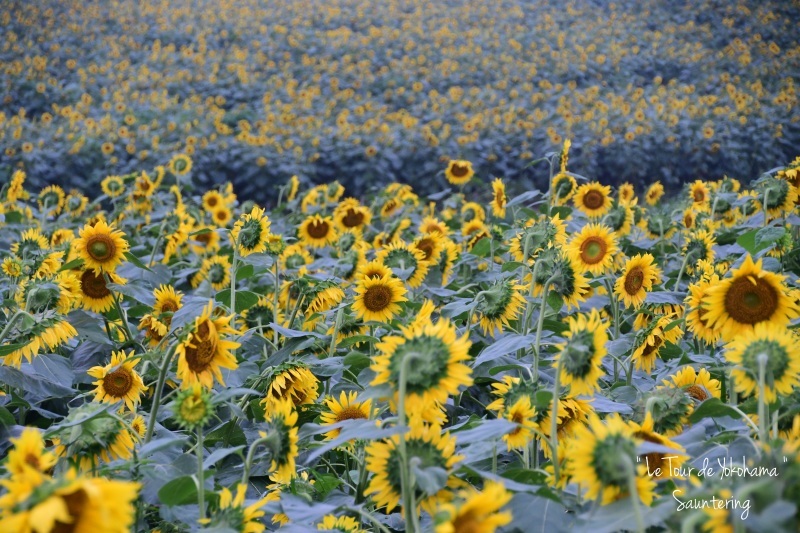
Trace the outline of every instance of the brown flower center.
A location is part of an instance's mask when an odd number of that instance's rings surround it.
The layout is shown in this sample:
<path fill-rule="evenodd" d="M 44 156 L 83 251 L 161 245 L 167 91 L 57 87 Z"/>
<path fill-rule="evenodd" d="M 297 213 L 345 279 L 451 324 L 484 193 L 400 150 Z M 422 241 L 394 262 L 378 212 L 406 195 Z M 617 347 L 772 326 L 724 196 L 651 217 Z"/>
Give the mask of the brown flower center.
<path fill-rule="evenodd" d="M 384 285 L 376 285 L 368 288 L 364 294 L 363 302 L 367 309 L 372 312 L 376 312 L 384 310 L 391 304 L 393 294 L 391 289 Z"/>
<path fill-rule="evenodd" d="M 690 386 L 686 389 L 686 393 L 692 398 L 701 402 L 709 398 L 709 395 L 705 388 L 701 386 L 695 384 Z"/>
<path fill-rule="evenodd" d="M 451 167 L 451 174 L 455 177 L 460 178 L 465 176 L 469 173 L 469 168 L 465 165 L 461 165 L 457 163 L 453 163 Z"/>
<path fill-rule="evenodd" d="M 605 258 L 608 247 L 605 241 L 600 237 L 596 237 L 588 237 L 582 244 L 580 250 L 580 255 L 583 262 L 591 265 L 599 263 Z"/>
<path fill-rule="evenodd" d="M 313 220 L 307 227 L 307 232 L 312 238 L 317 239 L 321 239 L 326 238 L 328 234 L 330 229 L 328 222 L 323 220 Z"/>
<path fill-rule="evenodd" d="M 117 398 L 122 398 L 130 391 L 133 386 L 133 377 L 130 370 L 123 367 L 121 367 L 106 375 L 103 379 L 103 387 L 107 395 Z"/>
<path fill-rule="evenodd" d="M 779 296 L 777 290 L 765 280 L 751 276 L 735 278 L 725 296 L 724 304 L 726 312 L 737 322 L 745 324 L 755 324 L 770 319 L 778 308 L 778 300 Z"/>
<path fill-rule="evenodd" d="M 56 520 L 51 533 L 73 533 L 76 528 L 76 523 L 80 518 L 84 512 L 89 502 L 88 496 L 82 488 L 73 493 L 62 497 L 67 506 L 68 513 L 70 517 L 70 523 L 64 523 Z"/>
<path fill-rule="evenodd" d="M 30 452 L 25 455 L 24 460 L 25 463 L 37 470 L 41 470 L 39 456 Z"/>
<path fill-rule="evenodd" d="M 111 291 L 107 288 L 104 276 L 95 274 L 93 270 L 85 270 L 81 276 L 80 280 L 82 292 L 87 296 L 93 299 L 102 299 L 110 295 Z"/>
<path fill-rule="evenodd" d="M 336 422 L 340 422 L 345 420 L 360 419 L 364 419 L 368 417 L 358 408 L 353 406 L 348 407 L 344 408 L 337 414 L 336 418 Z"/>
<path fill-rule="evenodd" d="M 630 270 L 625 277 L 624 286 L 625 291 L 630 295 L 636 295 L 643 285 L 644 279 L 644 273 L 642 268 L 637 266 Z"/>
<path fill-rule="evenodd" d="M 429 260 L 432 256 L 435 248 L 435 244 L 431 239 L 426 237 L 422 239 L 416 244 L 416 248 L 424 252 L 425 256 L 424 260 Z"/>
<path fill-rule="evenodd" d="M 702 189 L 698 189 L 694 191 L 693 196 L 694 202 L 699 203 L 703 202 L 705 199 L 705 193 Z"/>
<path fill-rule="evenodd" d="M 89 256 L 96 261 L 101 263 L 106 262 L 113 258 L 116 252 L 116 246 L 113 239 L 109 235 L 101 234 L 95 234 L 90 237 L 86 245 L 86 250 Z"/>
<path fill-rule="evenodd" d="M 642 358 L 646 358 L 654 354 L 656 354 L 664 342 L 664 339 L 660 337 L 655 337 L 653 345 L 647 344 L 644 349 L 642 353 Z"/>
<path fill-rule="evenodd" d="M 346 213 L 342 220 L 342 224 L 346 227 L 350 228 L 357 227 L 362 225 L 364 221 L 364 215 L 363 213 L 352 208 L 349 208 Z"/>
<path fill-rule="evenodd" d="M 206 200 L 207 206 L 208 206 L 212 208 L 218 205 L 218 198 L 215 196 L 211 196 Z"/>
<path fill-rule="evenodd" d="M 603 193 L 599 191 L 595 190 L 590 190 L 584 195 L 583 200 L 583 205 L 590 209 L 598 209 L 603 206 L 605 201 L 605 197 Z"/>
<path fill-rule="evenodd" d="M 191 371 L 195 373 L 201 373 L 209 367 L 216 353 L 216 330 L 212 331 L 212 326 L 208 320 L 204 320 L 197 328 L 196 332 L 187 344 L 185 348 L 185 355 L 186 361 Z"/>

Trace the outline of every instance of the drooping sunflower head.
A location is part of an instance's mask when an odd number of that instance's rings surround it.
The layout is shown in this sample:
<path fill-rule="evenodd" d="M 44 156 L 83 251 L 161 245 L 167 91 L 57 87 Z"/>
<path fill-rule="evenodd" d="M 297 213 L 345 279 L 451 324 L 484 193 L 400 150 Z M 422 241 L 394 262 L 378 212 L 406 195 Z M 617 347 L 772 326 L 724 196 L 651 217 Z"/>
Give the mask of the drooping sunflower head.
<path fill-rule="evenodd" d="M 501 219 L 505 217 L 506 211 L 507 200 L 505 188 L 505 185 L 500 178 L 496 178 L 492 182 L 493 197 L 490 203 L 493 215 Z"/>
<path fill-rule="evenodd" d="M 72 274 L 64 271 L 54 278 L 32 279 L 28 280 L 22 279 L 15 294 L 15 299 L 19 307 L 34 312 L 57 311 L 62 314 L 67 314 L 79 297 L 79 290 Z"/>
<path fill-rule="evenodd" d="M 660 352 L 667 342 L 675 342 L 681 337 L 683 333 L 680 327 L 675 327 L 674 321 L 674 317 L 657 315 L 643 330 L 639 332 L 636 345 L 633 352 L 632 357 L 637 369 L 643 370 L 648 373 L 652 371 L 655 365 Z"/>
<path fill-rule="evenodd" d="M 663 185 L 660 181 L 656 181 L 649 186 L 645 194 L 645 200 L 648 205 L 653 206 L 657 204 L 659 200 L 663 197 L 665 191 Z"/>
<path fill-rule="evenodd" d="M 398 303 L 406 301 L 405 295 L 407 291 L 400 280 L 391 276 L 385 275 L 379 278 L 367 276 L 362 277 L 355 288 L 356 295 L 352 304 L 353 310 L 358 318 L 364 321 L 375 321 L 387 323 L 402 310 Z"/>
<path fill-rule="evenodd" d="M 211 418 L 214 412 L 214 406 L 212 401 L 210 392 L 199 383 L 195 383 L 189 387 L 180 391 L 172 405 L 173 416 L 180 426 L 189 429 L 193 429 L 205 426 Z"/>
<path fill-rule="evenodd" d="M 96 401 L 111 403 L 123 401 L 130 411 L 134 411 L 136 406 L 140 401 L 142 392 L 147 390 L 140 375 L 136 372 L 135 367 L 140 360 L 134 357 L 133 351 L 127 354 L 123 351 L 112 352 L 109 364 L 105 366 L 95 366 L 86 372 L 98 380 L 93 383 L 96 387 L 94 392 Z"/>
<path fill-rule="evenodd" d="M 512 515 L 510 510 L 500 511 L 512 498 L 512 494 L 506 490 L 502 483 L 487 481 L 480 492 L 471 488 L 460 491 L 456 500 L 441 505 L 435 515 L 435 533 L 448 533 L 471 532 L 493 533 L 499 527 L 505 526 L 511 522 Z"/>
<path fill-rule="evenodd" d="M 785 327 L 767 322 L 755 324 L 752 330 L 741 333 L 727 345 L 726 358 L 731 364 L 736 365 L 731 371 L 737 391 L 749 395 L 755 393 L 764 396 L 768 404 L 775 403 L 778 395 L 787 396 L 800 384 L 800 345 L 790 332 Z M 760 383 L 764 383 L 762 391 Z"/>
<path fill-rule="evenodd" d="M 654 285 L 660 283 L 660 271 L 658 267 L 655 263 L 654 257 L 650 254 L 637 254 L 626 262 L 622 275 L 617 280 L 615 284 L 615 292 L 625 305 L 637 309 L 644 303 L 647 292 L 652 290 Z"/>
<path fill-rule="evenodd" d="M 617 236 L 611 229 L 606 226 L 598 224 L 587 224 L 573 238 L 568 246 L 568 253 L 571 259 L 585 271 L 595 275 L 601 275 L 611 268 L 617 251 Z"/>
<path fill-rule="evenodd" d="M 96 403 L 87 403 L 77 408 L 71 409 L 69 414 L 64 420 L 66 427 L 54 435 L 60 442 L 55 451 L 58 455 L 66 458 L 82 471 L 87 471 L 97 467 L 103 461 L 108 462 L 118 459 L 128 460 L 132 457 L 135 441 L 133 436 L 128 430 L 124 422 L 108 413 L 100 412 L 107 409 Z"/>
<path fill-rule="evenodd" d="M 574 396 L 582 394 L 592 395 L 599 387 L 598 380 L 602 373 L 601 364 L 606 352 L 605 344 L 608 340 L 608 324 L 602 322 L 597 310 L 593 309 L 589 315 L 583 314 L 568 318 L 569 330 L 564 335 L 567 340 L 559 346 L 559 353 L 556 358 L 560 369 L 562 383 L 570 386 L 570 394 Z"/>
<path fill-rule="evenodd" d="M 110 288 L 108 288 L 105 276 L 90 269 L 85 269 L 79 276 L 79 295 L 83 308 L 90 311 L 102 313 L 108 311 L 114 304 L 114 296 Z M 120 277 L 113 273 L 107 273 L 110 282 L 122 285 L 126 283 L 125 279 Z"/>
<path fill-rule="evenodd" d="M 454 185 L 462 186 L 469 182 L 474 175 L 474 170 L 470 161 L 462 160 L 450 160 L 445 171 L 445 176 L 448 182 Z"/>
<path fill-rule="evenodd" d="M 102 272 L 113 272 L 121 262 L 129 248 L 128 243 L 122 231 L 116 230 L 101 220 L 92 225 L 87 224 L 79 231 L 80 237 L 74 241 L 74 245 L 86 268 L 94 270 L 98 276 Z"/>
<path fill-rule="evenodd" d="M 648 212 L 647 215 L 642 217 L 640 221 L 640 226 L 642 227 L 649 238 L 654 239 L 669 239 L 673 237 L 678 230 L 668 214 L 659 212 Z"/>
<path fill-rule="evenodd" d="M 323 530 L 331 530 L 343 533 L 366 533 L 366 530 L 361 527 L 361 522 L 350 516 L 344 515 L 338 517 L 334 515 L 326 515 L 318 525 L 318 529 Z"/>
<path fill-rule="evenodd" d="M 528 395 L 520 395 L 502 411 L 502 417 L 511 422 L 517 425 L 517 427 L 502 437 L 506 443 L 508 451 L 515 449 L 524 449 L 530 443 L 534 436 L 534 432 L 538 427 L 536 420 L 536 410 L 532 405 L 531 397 Z"/>
<path fill-rule="evenodd" d="M 724 279 L 716 285 L 705 290 L 704 297 L 700 304 L 706 311 L 704 318 L 711 328 L 718 330 L 725 341 L 732 341 L 744 332 L 751 331 L 757 324 L 765 322 L 780 326 L 785 326 L 800 313 L 796 303 L 788 296 L 783 276 L 763 269 L 761 259 L 755 264 L 749 254 L 740 267 L 732 271 L 731 276 Z"/>
<path fill-rule="evenodd" d="M 639 420 L 644 420 L 647 414 L 652 417 L 651 431 L 667 436 L 677 435 L 683 431 L 683 426 L 688 423 L 688 417 L 693 410 L 694 404 L 693 399 L 680 388 L 667 388 L 654 388 L 644 394 L 634 406 L 634 410 Z"/>
<path fill-rule="evenodd" d="M 279 307 L 276 314 L 273 308 L 273 301 L 265 296 L 260 296 L 256 304 L 241 312 L 241 320 L 246 329 L 260 328 L 265 331 L 269 331 L 269 324 L 274 323 L 281 325 L 283 321 L 283 316 Z"/>
<path fill-rule="evenodd" d="M 4 356 L 4 364 L 20 369 L 23 356 L 29 363 L 35 355 L 45 350 L 53 350 L 77 336 L 77 332 L 72 325 L 61 317 L 54 316 L 40 318 L 32 327 L 25 329 L 16 335 L 11 334 L 9 338 L 4 341 L 10 346 L 21 345 Z"/>
<path fill-rule="evenodd" d="M 486 218 L 485 210 L 481 205 L 475 202 L 465 202 L 462 206 L 460 211 L 461 213 L 462 221 L 466 223 L 477 221 L 483 222 Z"/>
<path fill-rule="evenodd" d="M 545 284 L 550 282 L 549 290 L 560 296 L 568 309 L 577 306 L 588 297 L 590 289 L 588 281 L 575 261 L 559 248 L 548 248 L 541 253 L 537 260 L 542 264 L 532 282 L 535 283 L 534 294 L 540 295 Z M 526 281 L 531 277 L 526 276 Z"/>
<path fill-rule="evenodd" d="M 403 375 L 407 384 L 406 413 L 421 413 L 436 403 L 444 403 L 450 395 L 457 393 L 461 386 L 472 385 L 471 368 L 463 363 L 469 358 L 468 350 L 471 344 L 466 335 L 458 337 L 455 326 L 446 320 L 441 319 L 435 325 L 430 323 L 412 330 L 404 330 L 404 336 L 386 336 L 377 346 L 381 354 L 375 358 L 372 367 L 376 376 L 371 385 L 387 384 L 394 389 L 396 405 L 397 395 L 397 385 Z"/>
<path fill-rule="evenodd" d="M 693 233 L 686 240 L 682 252 L 687 261 L 686 266 L 686 270 L 689 274 L 693 274 L 697 262 L 701 260 L 710 261 L 714 260 L 715 254 L 713 247 L 716 243 L 713 234 L 704 229 Z"/>
<path fill-rule="evenodd" d="M 369 419 L 374 415 L 374 411 L 372 407 L 372 400 L 368 399 L 360 402 L 357 399 L 358 393 L 354 391 L 346 392 L 342 391 L 338 399 L 333 396 L 326 398 L 324 402 L 326 410 L 320 414 L 321 425 L 332 425 L 346 420 L 359 419 Z M 324 434 L 327 439 L 332 439 L 339 435 L 340 429 L 336 428 Z"/>
<path fill-rule="evenodd" d="M 282 364 L 273 370 L 267 381 L 265 397 L 261 400 L 267 414 L 276 406 L 285 400 L 289 400 L 294 407 L 314 403 L 319 395 L 318 387 L 320 382 L 307 366 L 301 363 L 292 362 Z"/>
<path fill-rule="evenodd" d="M 798 196 L 797 188 L 788 181 L 777 177 L 771 176 L 761 179 L 757 186 L 756 191 L 763 210 L 772 218 L 778 218 L 794 209 Z"/>
<path fill-rule="evenodd" d="M 480 321 L 481 326 L 485 334 L 493 336 L 499 331 L 503 331 L 504 326 L 509 326 L 511 321 L 516 320 L 520 310 L 525 306 L 526 302 L 522 292 L 523 287 L 516 284 L 512 279 L 496 283 L 490 288 L 480 292 L 479 302 L 476 308 L 477 314 L 475 319 Z"/>
<path fill-rule="evenodd" d="M 596 182 L 590 182 L 579 187 L 576 192 L 573 201 L 577 209 L 584 213 L 591 218 L 601 217 L 607 213 L 611 207 L 612 203 L 610 186 L 603 186 Z"/>
<path fill-rule="evenodd" d="M 335 226 L 331 217 L 322 217 L 319 215 L 313 215 L 308 217 L 302 222 L 298 228 L 298 236 L 305 245 L 315 248 L 321 248 L 329 244 L 335 243 L 337 236 L 337 232 Z"/>
<path fill-rule="evenodd" d="M 234 225 L 231 235 L 233 241 L 237 247 L 239 253 L 243 258 L 254 253 L 260 253 L 266 251 L 270 227 L 271 223 L 268 218 L 264 213 L 264 209 L 257 206 L 253 206 L 250 212 L 241 216 Z"/>
<path fill-rule="evenodd" d="M 425 253 L 421 250 L 400 241 L 397 241 L 386 246 L 377 253 L 376 259 L 384 265 L 392 270 L 393 275 L 405 280 L 413 288 L 419 287 L 427 274 L 429 267 L 429 263 L 425 261 Z"/>

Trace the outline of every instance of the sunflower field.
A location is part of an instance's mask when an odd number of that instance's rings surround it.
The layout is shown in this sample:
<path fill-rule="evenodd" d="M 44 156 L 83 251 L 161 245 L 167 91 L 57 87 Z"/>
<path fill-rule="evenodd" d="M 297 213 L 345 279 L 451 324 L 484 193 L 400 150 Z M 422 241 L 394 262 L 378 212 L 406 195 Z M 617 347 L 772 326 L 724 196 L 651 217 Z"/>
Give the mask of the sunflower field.
<path fill-rule="evenodd" d="M 800 490 L 800 241 L 798 211 L 799 158 L 743 183 L 735 179 L 697 180 L 669 199 L 658 181 L 643 191 L 627 183 L 615 189 L 569 170 L 569 140 L 559 150 L 544 154 L 530 170 L 548 178 L 550 187 L 509 197 L 503 180 L 481 181 L 469 160 L 452 160 L 442 169 L 441 192 L 422 198 L 408 185 L 393 183 L 371 197 L 352 198 L 338 182 L 303 189 L 295 176 L 280 187 L 279 202 L 268 210 L 237 195 L 231 184 L 192 193 L 193 160 L 181 153 L 162 166 L 102 181 L 102 193 L 93 198 L 53 186 L 31 191 L 24 171 L 16 171 L 2 189 L 0 363 L 0 532 L 259 531 L 427 532 L 444 533 L 556 531 L 796 531 Z"/>
<path fill-rule="evenodd" d="M 568 137 L 576 157 L 574 171 L 616 187 L 627 181 L 643 187 L 658 179 L 673 193 L 683 182 L 726 175 L 744 181 L 796 156 L 800 140 L 797 74 L 800 70 L 799 7 L 797 0 L 579 0 L 446 0 L 439 2 L 416 0 L 0 0 L 0 170 L 24 166 L 35 189 L 57 181 L 66 189 L 91 190 L 107 175 L 124 175 L 165 163 L 176 153 L 186 153 L 196 162 L 195 181 L 206 190 L 232 180 L 239 194 L 264 203 L 269 199 L 258 180 L 283 181 L 296 174 L 309 186 L 338 180 L 350 191 L 365 191 L 371 184 L 411 183 L 419 194 L 436 193 L 427 180 L 451 159 L 469 159 L 481 176 L 496 176 L 545 190 L 547 182 L 522 170 L 542 153 L 557 150 Z"/>

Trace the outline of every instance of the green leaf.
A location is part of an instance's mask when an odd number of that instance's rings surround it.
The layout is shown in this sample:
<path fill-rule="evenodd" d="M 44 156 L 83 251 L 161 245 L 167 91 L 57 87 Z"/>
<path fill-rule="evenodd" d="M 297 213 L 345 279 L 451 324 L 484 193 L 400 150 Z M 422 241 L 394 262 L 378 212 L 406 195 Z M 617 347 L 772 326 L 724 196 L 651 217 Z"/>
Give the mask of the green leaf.
<path fill-rule="evenodd" d="M 7 428 L 16 425 L 16 421 L 14 417 L 9 410 L 2 406 L 0 406 L 0 424 Z"/>
<path fill-rule="evenodd" d="M 63 271 L 76 269 L 80 267 L 84 264 L 84 260 L 82 258 L 78 258 L 62 265 L 58 272 L 62 272 Z"/>
<path fill-rule="evenodd" d="M 717 398 L 710 398 L 699 405 L 689 417 L 689 421 L 694 424 L 705 418 L 711 418 L 728 416 L 738 420 L 742 416 L 735 410 Z"/>
<path fill-rule="evenodd" d="M 341 485 L 342 481 L 335 476 L 328 474 L 323 474 L 315 472 L 314 477 L 315 483 L 314 488 L 323 497 Z"/>
<path fill-rule="evenodd" d="M 548 304 L 554 311 L 559 312 L 563 306 L 563 298 L 558 294 L 554 292 L 550 292 L 548 295 L 547 302 Z"/>
<path fill-rule="evenodd" d="M 25 343 L 19 343 L 17 344 L 13 344 L 0 346 L 0 357 L 7 355 L 25 346 Z"/>
<path fill-rule="evenodd" d="M 562 221 L 567 219 L 572 212 L 572 208 L 565 206 L 561 206 L 559 207 L 551 207 L 550 212 L 551 216 L 559 215 L 559 217 Z"/>
<path fill-rule="evenodd" d="M 239 281 L 250 278 L 254 275 L 254 266 L 251 264 L 245 264 L 237 269 L 236 276 L 237 281 Z"/>
<path fill-rule="evenodd" d="M 258 303 L 259 295 L 250 291 L 241 291 L 237 290 L 236 293 L 235 312 L 240 313 L 252 307 Z M 216 294 L 215 299 L 218 302 L 226 305 L 230 305 L 231 295 L 231 289 L 226 289 Z"/>
<path fill-rule="evenodd" d="M 524 263 L 516 261 L 510 261 L 505 263 L 504 263 L 501 268 L 501 272 L 505 272 L 514 271 L 518 270 L 520 267 L 524 266 Z"/>
<path fill-rule="evenodd" d="M 502 477 L 521 483 L 529 485 L 540 485 L 545 484 L 545 475 L 540 471 L 535 471 L 522 468 L 511 468 L 502 473 Z"/>
<path fill-rule="evenodd" d="M 441 467 L 435 466 L 425 468 L 421 468 L 414 464 L 416 458 L 412 457 L 410 460 L 411 464 L 411 470 L 414 476 L 415 484 L 425 493 L 432 496 L 439 492 L 446 484 L 449 476 L 447 471 Z"/>
<path fill-rule="evenodd" d="M 786 231 L 784 227 L 765 227 L 758 230 L 754 238 L 754 243 L 757 248 L 762 249 L 783 238 Z"/>
<path fill-rule="evenodd" d="M 336 345 L 341 348 L 352 346 L 356 344 L 365 342 L 369 343 L 373 343 L 379 340 L 375 337 L 367 335 L 356 335 L 344 339 Z"/>
<path fill-rule="evenodd" d="M 161 502 L 168 506 L 185 505 L 197 502 L 197 487 L 194 478 L 190 476 L 183 476 L 172 480 L 163 485 L 158 492 L 158 496 Z"/>
<path fill-rule="evenodd" d="M 21 212 L 17 211 L 12 211 L 4 214 L 6 224 L 17 224 L 23 222 L 23 216 Z"/>
<path fill-rule="evenodd" d="M 487 257 L 491 252 L 491 244 L 489 238 L 483 237 L 474 246 L 471 251 L 472 254 L 479 257 Z"/>
<path fill-rule="evenodd" d="M 138 257 L 129 252 L 125 252 L 124 255 L 128 261 L 134 265 L 139 268 L 151 272 L 153 271 L 143 263 L 141 261 Z"/>

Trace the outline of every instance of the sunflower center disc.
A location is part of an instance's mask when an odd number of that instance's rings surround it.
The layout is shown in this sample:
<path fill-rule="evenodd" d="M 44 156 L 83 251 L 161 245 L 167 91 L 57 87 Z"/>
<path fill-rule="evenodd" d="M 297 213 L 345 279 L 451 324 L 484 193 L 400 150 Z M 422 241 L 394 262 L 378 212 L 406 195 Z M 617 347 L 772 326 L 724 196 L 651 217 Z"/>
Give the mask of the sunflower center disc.
<path fill-rule="evenodd" d="M 368 288 L 364 295 L 364 304 L 367 309 L 373 312 L 375 312 L 383 310 L 391 304 L 392 296 L 392 292 L 390 288 L 382 285 L 378 285 Z"/>
<path fill-rule="evenodd" d="M 643 286 L 644 276 L 643 270 L 639 267 L 635 267 L 625 276 L 624 287 L 626 292 L 631 295 L 635 295 L 641 288 Z"/>
<path fill-rule="evenodd" d="M 89 255 L 94 259 L 98 261 L 104 261 L 109 259 L 115 251 L 115 246 L 111 240 L 104 236 L 94 236 L 88 246 Z"/>
<path fill-rule="evenodd" d="M 351 208 L 350 208 L 345 215 L 342 220 L 343 225 L 349 228 L 356 227 L 360 226 L 363 222 L 364 218 L 364 214 Z"/>
<path fill-rule="evenodd" d="M 752 277 L 742 277 L 735 279 L 725 297 L 725 310 L 737 322 L 751 325 L 770 319 L 778 307 L 778 294 L 774 287 L 762 279 L 755 278 L 755 284 Z"/>
<path fill-rule="evenodd" d="M 584 196 L 583 201 L 584 206 L 590 209 L 597 209 L 603 206 L 604 200 L 604 195 L 598 191 L 591 190 L 587 192 Z"/>
<path fill-rule="evenodd" d="M 596 239 L 591 239 L 584 243 L 582 250 L 583 259 L 586 263 L 593 264 L 600 262 L 603 258 L 605 256 L 606 248 L 605 244 L 601 241 Z"/>
<path fill-rule="evenodd" d="M 323 221 L 314 221 L 309 224 L 307 228 L 308 234 L 313 238 L 318 239 L 325 238 L 328 234 L 329 230 L 329 226 L 327 222 Z"/>
<path fill-rule="evenodd" d="M 463 165 L 454 164 L 451 169 L 451 174 L 456 177 L 465 177 L 468 173 L 468 167 Z"/>
<path fill-rule="evenodd" d="M 106 375 L 103 380 L 103 386 L 107 394 L 116 398 L 124 397 L 129 392 L 132 387 L 132 377 L 130 371 L 124 368 L 120 368 Z"/>
<path fill-rule="evenodd" d="M 84 294 L 93 299 L 101 299 L 111 294 L 111 291 L 106 286 L 105 278 L 101 275 L 97 275 L 91 270 L 86 270 L 81 276 L 81 287 Z"/>

